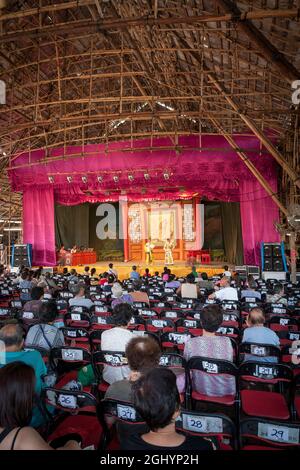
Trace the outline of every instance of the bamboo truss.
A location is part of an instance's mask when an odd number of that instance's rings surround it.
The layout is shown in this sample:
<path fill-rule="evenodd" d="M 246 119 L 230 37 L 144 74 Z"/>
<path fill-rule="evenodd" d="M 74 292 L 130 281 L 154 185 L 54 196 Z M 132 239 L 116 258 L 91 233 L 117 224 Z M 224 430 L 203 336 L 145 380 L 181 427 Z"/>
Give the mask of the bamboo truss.
<path fill-rule="evenodd" d="M 291 202 L 299 199 L 299 107 L 292 103 L 291 82 L 300 78 L 299 44 L 300 40 L 299 5 L 296 0 L 278 0 L 275 8 L 272 0 L 235 1 L 231 0 L 127 0 L 75 0 L 30 0 L 19 2 L 12 0 L 0 12 L 0 79 L 6 83 L 6 105 L 0 105 L 0 219 L 21 218 L 21 196 L 17 193 L 11 194 L 7 178 L 7 166 L 14 166 L 13 156 L 40 148 L 66 147 L 72 143 L 83 147 L 89 143 L 107 143 L 118 140 L 148 137 L 167 136 L 171 138 L 171 148 L 178 150 L 178 135 L 222 134 L 281 210 L 283 219 Z M 261 143 L 261 152 L 269 150 L 282 169 L 280 191 L 275 195 L 262 176 L 246 157 L 243 150 L 236 147 L 232 136 L 237 133 L 257 136 Z"/>

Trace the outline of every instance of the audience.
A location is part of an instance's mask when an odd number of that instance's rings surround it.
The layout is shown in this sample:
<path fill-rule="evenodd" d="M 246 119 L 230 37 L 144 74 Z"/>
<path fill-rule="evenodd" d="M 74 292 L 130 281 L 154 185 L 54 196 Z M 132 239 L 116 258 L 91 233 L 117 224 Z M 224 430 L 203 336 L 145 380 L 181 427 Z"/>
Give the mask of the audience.
<path fill-rule="evenodd" d="M 144 302 L 148 304 L 149 306 L 149 297 L 146 291 L 141 291 L 142 283 L 140 279 L 136 279 L 133 283 L 133 291 L 131 292 L 131 296 L 133 300 L 133 302 Z"/>
<path fill-rule="evenodd" d="M 23 308 L 24 313 L 25 312 L 32 312 L 34 315 L 34 317 L 37 317 L 40 311 L 43 304 L 42 300 L 44 295 L 44 289 L 41 287 L 37 287 L 37 286 L 32 288 L 31 293 L 31 298 L 32 300 L 26 302 Z"/>
<path fill-rule="evenodd" d="M 284 296 L 284 288 L 282 284 L 278 282 L 273 287 L 273 294 L 267 296 L 266 302 L 269 303 L 280 303 L 284 305 L 287 305 L 287 300 Z"/>
<path fill-rule="evenodd" d="M 65 345 L 64 337 L 62 331 L 54 325 L 55 320 L 58 315 L 56 304 L 53 302 L 48 302 L 43 304 L 39 313 L 40 324 L 35 325 L 31 326 L 28 331 L 26 336 L 25 343 L 26 348 L 40 348 L 44 350 L 48 351 L 52 348 L 57 347 L 61 347 Z"/>
<path fill-rule="evenodd" d="M 261 293 L 257 291 L 256 292 L 257 285 L 253 278 L 250 278 L 250 275 L 247 280 L 247 288 L 241 291 L 241 299 L 248 298 L 254 298 L 258 300 L 259 302 L 261 299 Z"/>
<path fill-rule="evenodd" d="M 132 267 L 132 272 L 130 274 L 130 278 L 131 280 L 138 279 L 140 278 L 140 274 L 137 271 L 137 267 L 135 266 Z"/>
<path fill-rule="evenodd" d="M 213 282 L 208 279 L 208 276 L 206 272 L 202 272 L 204 273 L 201 273 L 200 277 L 197 278 L 197 283 L 199 287 L 199 288 L 203 288 L 209 290 L 209 291 L 214 289 L 214 285 Z"/>
<path fill-rule="evenodd" d="M 105 395 L 105 399 L 111 399 L 123 401 L 130 403 L 132 402 L 132 384 L 138 380 L 141 376 L 151 369 L 158 367 L 159 361 L 161 354 L 161 350 L 157 341 L 150 337 L 144 336 L 132 338 L 128 343 L 126 347 L 125 352 L 130 370 L 130 374 L 127 379 L 124 379 L 113 383 L 108 389 Z"/>
<path fill-rule="evenodd" d="M 112 287 L 112 298 L 111 307 L 113 308 L 117 305 L 123 303 L 127 303 L 131 304 L 133 303 L 133 299 L 131 295 L 129 294 L 124 294 L 122 286 L 119 282 L 115 282 Z"/>
<path fill-rule="evenodd" d="M 2 341 L 5 346 L 5 352 L 0 352 L 0 367 L 13 362 L 20 361 L 34 368 L 36 381 L 35 382 L 35 391 L 38 398 L 44 385 L 43 382 L 43 378 L 47 373 L 47 369 L 40 353 L 35 350 L 24 349 L 24 331 L 19 324 L 7 324 L 0 329 L 0 341 Z M 36 427 L 44 423 L 44 418 L 41 414 L 39 409 L 35 407 L 35 411 L 33 416 L 32 425 Z"/>
<path fill-rule="evenodd" d="M 230 278 L 226 277 L 223 277 L 220 281 L 220 289 L 213 293 L 209 295 L 209 299 L 217 299 L 221 301 L 221 302 L 225 300 L 229 301 L 230 300 L 234 301 L 238 301 L 238 296 L 237 289 L 234 288 L 230 286 Z"/>
<path fill-rule="evenodd" d="M 275 332 L 268 328 L 264 326 L 265 322 L 265 317 L 262 308 L 253 308 L 250 312 L 247 317 L 246 323 L 248 328 L 245 329 L 242 340 L 243 343 L 259 344 L 270 345 L 275 346 L 279 348 L 280 344 L 279 338 Z M 261 362 L 277 362 L 277 357 L 262 357 L 246 354 L 245 356 L 245 360 L 253 360 Z"/>
<path fill-rule="evenodd" d="M 183 354 L 187 361 L 192 357 L 196 356 L 214 359 L 220 359 L 233 362 L 233 350 L 230 338 L 220 335 L 216 335 L 217 330 L 221 326 L 223 319 L 223 314 L 219 304 L 212 304 L 205 307 L 201 313 L 201 325 L 203 329 L 203 335 L 191 339 L 186 342 Z M 220 396 L 233 394 L 235 390 L 235 383 L 233 378 L 229 377 L 215 376 L 206 374 L 200 371 L 195 371 L 193 378 L 197 391 L 201 390 L 201 393 L 211 396 Z M 182 390 L 182 382 L 179 381 L 179 389 Z"/>
<path fill-rule="evenodd" d="M 0 370 L 0 450 L 54 450 L 51 446 L 47 444 L 38 432 L 30 426 L 34 405 L 35 384 L 36 378 L 34 369 L 29 365 L 20 361 L 16 361 L 6 365 Z M 60 449 L 65 450 L 79 450 L 80 446 L 76 441 L 70 440 Z"/>
<path fill-rule="evenodd" d="M 110 263 L 109 265 L 108 274 L 110 274 L 114 276 L 115 280 L 119 279 L 118 278 L 118 273 L 113 267 L 113 263 Z"/>
<path fill-rule="evenodd" d="M 20 299 L 23 301 L 27 301 L 31 300 L 31 296 L 30 292 L 33 286 L 32 282 L 30 280 L 30 276 L 28 271 L 26 270 L 25 269 L 21 275 L 21 280 L 19 284 L 19 288 L 22 289 L 28 289 L 29 292 L 23 292 L 21 291 L 20 295 Z"/>
<path fill-rule="evenodd" d="M 101 351 L 124 352 L 128 342 L 132 339 L 133 335 L 131 331 L 128 330 L 129 325 L 134 312 L 131 306 L 126 303 L 116 305 L 113 311 L 113 317 L 116 326 L 114 328 L 104 331 L 101 337 Z M 103 379 L 110 384 L 111 384 L 119 380 L 127 379 L 130 373 L 130 370 L 128 366 L 115 367 L 106 365 L 103 372 Z"/>
<path fill-rule="evenodd" d="M 174 274 L 170 274 L 169 277 L 168 281 L 165 283 L 165 287 L 167 288 L 171 288 L 178 289 L 181 285 L 181 284 L 176 278 Z"/>
<path fill-rule="evenodd" d="M 230 278 L 232 275 L 232 274 L 229 270 L 229 269 L 228 265 L 225 265 L 224 268 L 223 276 L 228 277 Z"/>
<path fill-rule="evenodd" d="M 157 451 L 167 450 L 179 452 L 209 450 L 214 450 L 211 441 L 197 436 L 186 436 L 176 431 L 175 423 L 180 413 L 180 399 L 176 384 L 176 377 L 172 371 L 164 368 L 154 368 L 139 379 L 134 386 L 134 404 L 135 408 L 141 417 L 150 428 L 149 432 L 141 435 L 135 434 L 131 434 L 121 442 L 121 449 L 126 450 Z"/>
<path fill-rule="evenodd" d="M 196 283 L 195 285 L 195 279 L 193 275 L 189 274 L 186 278 L 186 283 L 181 284 L 181 286 L 177 289 L 176 293 L 183 298 L 197 299 L 201 294 L 199 287 Z"/>
<path fill-rule="evenodd" d="M 85 284 L 74 284 L 76 285 L 70 287 L 70 291 L 74 294 L 73 298 L 69 299 L 69 303 L 70 307 L 84 307 L 88 309 L 89 309 L 94 305 L 92 301 L 89 299 L 85 297 Z"/>

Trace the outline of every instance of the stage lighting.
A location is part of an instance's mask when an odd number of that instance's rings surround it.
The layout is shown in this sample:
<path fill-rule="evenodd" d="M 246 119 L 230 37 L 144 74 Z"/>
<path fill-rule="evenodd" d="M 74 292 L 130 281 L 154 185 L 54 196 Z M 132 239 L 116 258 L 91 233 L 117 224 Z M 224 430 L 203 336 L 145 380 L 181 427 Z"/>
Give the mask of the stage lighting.
<path fill-rule="evenodd" d="M 72 182 L 72 176 L 67 176 L 67 180 L 69 184 L 70 183 Z"/>
<path fill-rule="evenodd" d="M 134 176 L 131 174 L 128 175 L 128 179 L 130 182 L 134 181 Z"/>
<path fill-rule="evenodd" d="M 86 176 L 82 176 L 82 182 L 86 184 L 87 182 L 87 177 Z"/>
<path fill-rule="evenodd" d="M 150 177 L 149 173 L 144 173 L 144 176 L 145 180 L 149 180 L 150 178 Z"/>
<path fill-rule="evenodd" d="M 163 175 L 165 180 L 168 180 L 169 178 L 169 173 L 167 172 L 166 171 Z"/>
<path fill-rule="evenodd" d="M 115 175 L 114 177 L 113 175 L 113 179 L 116 184 L 119 180 L 119 176 Z"/>
<path fill-rule="evenodd" d="M 48 179 L 50 183 L 54 183 L 54 177 L 52 176 L 48 176 Z"/>
<path fill-rule="evenodd" d="M 102 183 L 103 179 L 102 176 L 99 176 L 97 177 L 98 183 Z"/>

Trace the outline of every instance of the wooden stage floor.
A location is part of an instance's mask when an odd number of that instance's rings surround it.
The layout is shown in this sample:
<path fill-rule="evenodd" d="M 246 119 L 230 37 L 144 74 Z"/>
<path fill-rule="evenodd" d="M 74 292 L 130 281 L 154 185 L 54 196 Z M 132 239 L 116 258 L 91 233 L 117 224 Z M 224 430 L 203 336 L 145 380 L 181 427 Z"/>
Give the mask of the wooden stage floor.
<path fill-rule="evenodd" d="M 162 272 L 165 265 L 162 261 L 153 262 L 150 266 L 143 263 L 139 263 L 132 261 L 134 262 L 113 262 L 114 267 L 117 271 L 121 281 L 129 277 L 133 265 L 137 265 L 137 270 L 142 276 L 144 273 L 146 268 L 148 267 L 152 276 L 157 271 Z M 197 273 L 206 272 L 209 277 L 222 273 L 224 271 L 223 264 L 217 263 L 212 263 L 209 265 L 202 265 L 196 264 Z M 177 277 L 184 276 L 191 272 L 191 265 L 188 265 L 184 262 L 176 262 L 174 265 L 168 266 Z M 90 269 L 95 267 L 97 275 L 104 272 L 108 269 L 108 262 L 98 262 L 97 263 L 89 265 Z M 79 266 L 66 266 L 69 270 L 75 268 L 79 274 L 84 273 L 84 264 Z M 63 266 L 57 266 L 58 272 L 62 272 Z"/>

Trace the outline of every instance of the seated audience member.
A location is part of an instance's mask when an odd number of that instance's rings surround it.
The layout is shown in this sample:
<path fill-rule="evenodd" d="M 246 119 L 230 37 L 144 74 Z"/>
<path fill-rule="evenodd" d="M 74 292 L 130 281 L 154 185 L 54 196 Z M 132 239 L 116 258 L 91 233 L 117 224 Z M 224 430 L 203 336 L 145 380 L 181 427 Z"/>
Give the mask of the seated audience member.
<path fill-rule="evenodd" d="M 78 282 L 78 275 L 75 269 L 71 269 L 70 273 L 69 280 L 70 281 Z"/>
<path fill-rule="evenodd" d="M 34 404 L 35 386 L 35 373 L 33 368 L 23 362 L 17 361 L 6 365 L 0 369 L 0 450 L 54 450 L 51 446 L 47 444 L 38 432 L 33 428 L 30 425 Z M 77 441 L 69 440 L 60 450 L 79 450 L 80 446 Z"/>
<path fill-rule="evenodd" d="M 200 290 L 198 285 L 195 284 L 195 279 L 193 275 L 189 274 L 186 278 L 186 283 L 181 284 L 181 286 L 177 289 L 176 293 L 182 297 L 180 298 L 186 298 L 197 299 L 201 294 Z"/>
<path fill-rule="evenodd" d="M 137 271 L 137 267 L 135 266 L 132 267 L 132 272 L 130 274 L 130 279 L 132 280 L 136 279 L 140 279 L 140 275 Z"/>
<path fill-rule="evenodd" d="M 96 276 L 96 268 L 92 268 L 90 272 L 90 275 L 92 278 Z"/>
<path fill-rule="evenodd" d="M 171 288 L 178 289 L 181 285 L 181 284 L 176 278 L 174 274 L 170 274 L 169 279 L 165 284 L 166 289 L 167 288 Z"/>
<path fill-rule="evenodd" d="M 247 317 L 246 323 L 248 327 L 244 331 L 242 342 L 244 343 L 259 344 L 272 345 L 278 347 L 280 346 L 280 342 L 279 338 L 276 333 L 269 328 L 264 326 L 265 321 L 265 317 L 262 309 L 258 308 L 253 308 L 249 313 Z M 252 360 L 258 362 L 277 362 L 277 357 L 261 357 L 249 354 L 245 354 L 245 360 Z"/>
<path fill-rule="evenodd" d="M 42 305 L 39 315 L 40 323 L 29 328 L 25 341 L 25 348 L 41 348 L 49 351 L 52 348 L 57 347 L 61 347 L 65 345 L 64 337 L 62 331 L 53 324 L 58 315 L 56 304 L 53 302 L 47 302 Z"/>
<path fill-rule="evenodd" d="M 195 280 L 196 279 L 199 277 L 198 273 L 196 269 L 196 266 L 192 266 L 192 272 L 190 274 L 194 276 Z"/>
<path fill-rule="evenodd" d="M 231 286 L 237 288 L 241 288 L 243 285 L 243 281 L 242 281 L 238 272 L 235 272 L 232 277 L 232 279 Z"/>
<path fill-rule="evenodd" d="M 230 286 L 230 278 L 226 277 L 223 277 L 220 281 L 220 290 L 217 291 L 209 295 L 209 299 L 215 299 L 215 298 L 221 301 L 227 300 L 238 301 L 238 296 L 237 289 L 234 288 Z"/>
<path fill-rule="evenodd" d="M 171 272 L 171 270 L 167 268 L 164 268 L 165 270 L 163 274 L 162 275 L 162 279 L 164 282 L 168 282 Z"/>
<path fill-rule="evenodd" d="M 89 266 L 85 266 L 84 271 L 84 275 L 89 276 L 90 274 L 90 267 Z"/>
<path fill-rule="evenodd" d="M 176 376 L 172 371 L 165 368 L 154 368 L 148 372 L 135 383 L 133 396 L 134 406 L 138 413 L 150 428 L 150 432 L 143 434 L 131 434 L 121 440 L 121 450 L 162 451 L 168 449 L 168 451 L 175 450 L 178 452 L 207 450 L 213 450 L 213 446 L 209 440 L 196 436 L 186 436 L 176 431 L 175 422 L 180 413 L 180 399 L 176 384 Z"/>
<path fill-rule="evenodd" d="M 44 289 L 41 287 L 37 287 L 37 286 L 32 288 L 31 293 L 31 300 L 25 303 L 23 310 L 25 312 L 31 312 L 33 313 L 35 317 L 37 317 L 43 305 L 42 298 L 43 300 L 44 293 Z"/>
<path fill-rule="evenodd" d="M 44 278 L 45 278 L 45 282 L 49 291 L 52 292 L 59 289 L 59 288 L 54 280 L 51 276 L 50 272 L 46 272 Z"/>
<path fill-rule="evenodd" d="M 229 270 L 228 265 L 225 265 L 224 268 L 224 273 L 223 271 L 222 276 L 226 277 L 230 277 L 229 278 L 233 275 L 232 274 Z"/>
<path fill-rule="evenodd" d="M 68 276 L 69 278 L 70 274 L 68 271 L 68 269 L 69 268 L 65 267 L 63 269 L 63 276 Z"/>
<path fill-rule="evenodd" d="M 213 290 L 214 286 L 213 282 L 211 281 L 209 281 L 208 276 L 206 272 L 202 272 L 204 273 L 201 273 L 200 277 L 198 277 L 197 282 L 198 286 L 201 288 L 209 290 Z"/>
<path fill-rule="evenodd" d="M 101 350 L 103 351 L 124 352 L 128 342 L 132 339 L 133 335 L 128 329 L 133 313 L 132 308 L 128 303 L 116 305 L 113 311 L 113 317 L 116 325 L 114 328 L 104 331 L 101 337 Z M 103 371 L 103 379 L 110 384 L 120 380 L 126 379 L 130 375 L 130 370 L 128 366 L 115 367 L 106 365 Z"/>
<path fill-rule="evenodd" d="M 254 298 L 260 301 L 261 299 L 261 293 L 257 291 L 256 292 L 257 285 L 255 281 L 250 278 L 250 280 L 248 277 L 247 284 L 247 288 L 241 291 L 241 299 L 247 298 Z"/>
<path fill-rule="evenodd" d="M 133 302 L 144 302 L 148 304 L 150 303 L 148 293 L 140 290 L 142 286 L 142 283 L 140 279 L 136 280 L 134 280 L 133 285 L 133 290 L 130 294 L 133 300 Z"/>
<path fill-rule="evenodd" d="M 112 298 L 111 307 L 113 308 L 117 305 L 123 303 L 127 303 L 131 304 L 133 303 L 133 299 L 131 295 L 129 294 L 124 294 L 121 284 L 119 282 L 115 282 L 112 287 Z"/>
<path fill-rule="evenodd" d="M 271 295 L 267 295 L 266 303 L 281 303 L 285 305 L 287 305 L 287 300 L 284 296 L 284 288 L 282 284 L 280 283 L 276 283 L 273 287 L 273 294 Z"/>
<path fill-rule="evenodd" d="M 201 323 L 203 330 L 203 335 L 191 339 L 186 342 L 184 350 L 184 357 L 188 360 L 192 357 L 199 356 L 214 359 L 220 359 L 233 362 L 233 350 L 231 342 L 229 338 L 225 336 L 221 336 L 215 335 L 223 320 L 223 314 L 221 308 L 218 304 L 212 304 L 205 307 L 201 313 Z M 204 373 L 200 371 L 193 372 L 193 377 L 198 393 L 204 393 L 210 396 L 220 396 L 233 394 L 235 390 L 235 378 L 210 375 Z M 183 388 L 179 383 L 179 391 Z"/>
<path fill-rule="evenodd" d="M 7 324 L 0 329 L 0 340 L 5 344 L 5 352 L 0 352 L 0 367 L 13 362 L 20 361 L 33 367 L 36 379 L 35 386 L 35 392 L 39 398 L 43 385 L 42 377 L 48 373 L 40 352 L 33 350 L 24 350 L 24 332 L 22 328 L 19 324 Z M 40 411 L 36 406 L 35 408 L 32 421 L 32 426 L 37 427 L 44 424 L 44 416 L 42 416 Z"/>
<path fill-rule="evenodd" d="M 31 296 L 30 292 L 33 286 L 32 282 L 30 280 L 29 272 L 28 270 L 24 270 L 21 275 L 21 280 L 19 284 L 19 289 L 27 289 L 30 291 L 28 292 L 21 292 L 20 295 L 20 299 L 23 301 L 27 301 L 31 300 Z"/>
<path fill-rule="evenodd" d="M 85 307 L 89 309 L 94 305 L 92 301 L 89 299 L 85 297 L 85 285 L 83 284 L 77 284 L 73 286 L 71 286 L 70 291 L 75 295 L 74 298 L 69 299 L 69 303 L 70 307 L 76 306 L 80 306 Z"/>
<path fill-rule="evenodd" d="M 119 279 L 118 278 L 118 271 L 117 273 L 116 269 L 113 268 L 113 263 L 110 263 L 109 265 L 108 274 L 110 274 L 114 276 L 115 280 Z"/>
<path fill-rule="evenodd" d="M 150 273 L 149 268 L 146 268 L 145 271 L 144 275 L 142 276 L 147 279 L 151 277 Z"/>
<path fill-rule="evenodd" d="M 105 286 L 108 282 L 108 274 L 109 273 L 105 272 L 104 273 L 100 275 L 99 285 L 101 286 Z"/>
<path fill-rule="evenodd" d="M 151 369 L 158 367 L 161 354 L 161 350 L 157 341 L 150 337 L 144 336 L 142 337 L 134 337 L 128 342 L 125 350 L 125 354 L 128 360 L 128 365 L 130 369 L 130 374 L 127 380 L 126 379 L 115 382 L 109 387 L 105 395 L 105 399 L 110 399 L 124 401 L 132 404 L 132 384 L 138 380 L 141 376 Z"/>
<path fill-rule="evenodd" d="M 103 290 L 105 292 L 111 293 L 112 287 L 115 282 L 115 278 L 112 274 L 108 274 L 107 281 L 105 285 L 104 283 Z"/>

